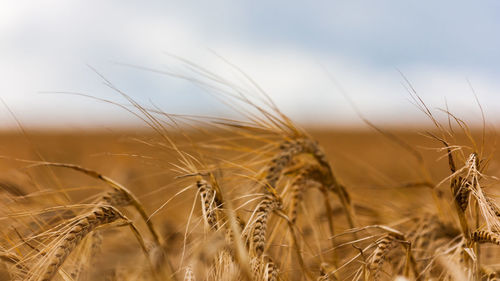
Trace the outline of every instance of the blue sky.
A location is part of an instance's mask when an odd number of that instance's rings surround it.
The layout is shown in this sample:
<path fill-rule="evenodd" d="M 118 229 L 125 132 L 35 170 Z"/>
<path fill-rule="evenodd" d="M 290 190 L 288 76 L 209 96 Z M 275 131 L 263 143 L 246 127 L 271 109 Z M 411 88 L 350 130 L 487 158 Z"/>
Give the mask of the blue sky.
<path fill-rule="evenodd" d="M 121 97 L 104 86 L 98 76 L 86 66 L 91 65 L 129 95 L 145 104 L 153 104 L 168 112 L 194 114 L 227 115 L 227 110 L 207 94 L 187 82 L 119 65 L 114 62 L 127 63 L 188 74 L 184 66 L 164 52 L 172 53 L 191 60 L 237 83 L 242 83 L 211 50 L 216 52 L 242 69 L 261 85 L 284 111 L 297 121 L 317 125 L 340 126 L 359 126 L 360 122 L 351 107 L 328 76 L 326 69 L 343 88 L 367 118 L 379 123 L 398 126 L 425 123 L 425 117 L 410 102 L 398 69 L 404 73 L 430 107 L 443 107 L 446 98 L 451 110 L 472 123 L 479 121 L 479 113 L 469 86 L 470 81 L 486 111 L 488 119 L 492 124 L 500 119 L 496 112 L 500 104 L 499 86 L 500 62 L 500 5 L 498 1 L 227 1 L 81 1 L 44 0 L 40 1 L 0 1 L 0 95 L 23 123 L 29 126 L 49 126 L 68 128 L 100 127 L 104 128 L 137 124 L 137 120 L 116 106 L 77 96 L 39 93 L 47 91 L 64 91 L 79 92 L 124 103 Z M 5 109 L 0 109 L 1 126 L 9 126 L 13 124 Z"/>

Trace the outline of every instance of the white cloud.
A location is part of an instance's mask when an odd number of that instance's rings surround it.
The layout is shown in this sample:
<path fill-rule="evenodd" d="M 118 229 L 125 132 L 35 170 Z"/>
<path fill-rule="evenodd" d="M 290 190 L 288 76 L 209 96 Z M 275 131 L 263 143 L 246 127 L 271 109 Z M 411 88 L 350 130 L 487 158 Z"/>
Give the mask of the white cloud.
<path fill-rule="evenodd" d="M 89 63 L 133 97 L 146 103 L 150 100 L 167 110 L 179 113 L 217 113 L 221 109 L 191 85 L 177 80 L 114 65 L 111 60 L 177 71 L 186 71 L 174 59 L 162 54 L 163 50 L 185 57 L 217 73 L 226 74 L 233 83 L 246 83 L 230 72 L 223 62 L 204 48 L 211 48 L 244 70 L 266 90 L 283 110 L 297 120 L 318 124 L 351 125 L 360 123 L 353 111 L 323 70 L 321 65 L 326 67 L 347 92 L 366 116 L 380 123 L 385 122 L 396 124 L 409 123 L 425 119 L 410 102 L 402 84 L 403 80 L 394 67 L 400 67 L 430 106 L 442 106 L 445 95 L 451 108 L 468 118 L 477 119 L 478 113 L 466 79 L 470 79 L 492 120 L 496 120 L 495 109 L 498 104 L 497 94 L 500 88 L 490 70 L 481 68 L 459 69 L 439 62 L 433 63 L 408 62 L 403 65 L 380 65 L 364 60 L 366 53 L 357 59 L 342 52 L 320 52 L 285 41 L 260 41 L 248 34 L 248 40 L 241 40 L 252 26 L 242 26 L 245 7 L 229 4 L 221 8 L 220 15 L 231 13 L 229 18 L 235 20 L 223 26 L 214 8 L 205 19 L 203 10 L 211 7 L 201 7 L 196 11 L 191 11 L 192 5 L 154 4 L 134 6 L 133 2 L 125 1 L 120 6 L 117 2 L 55 1 L 19 4 L 0 7 L 0 75 L 3 81 L 0 85 L 0 94 L 26 124 L 55 124 L 66 126 L 107 126 L 120 122 L 128 124 L 134 119 L 117 108 L 87 98 L 59 95 L 39 95 L 38 91 L 77 91 L 122 102 L 124 100 L 102 85 L 100 79 L 84 64 Z M 374 37 L 363 30 L 371 23 L 348 18 L 323 23 L 326 28 L 339 29 L 341 20 L 355 27 L 357 37 Z M 238 37 L 230 37 L 239 31 L 243 33 Z M 266 27 L 255 25 L 254 29 Z M 349 6 L 348 11 L 357 8 Z"/>

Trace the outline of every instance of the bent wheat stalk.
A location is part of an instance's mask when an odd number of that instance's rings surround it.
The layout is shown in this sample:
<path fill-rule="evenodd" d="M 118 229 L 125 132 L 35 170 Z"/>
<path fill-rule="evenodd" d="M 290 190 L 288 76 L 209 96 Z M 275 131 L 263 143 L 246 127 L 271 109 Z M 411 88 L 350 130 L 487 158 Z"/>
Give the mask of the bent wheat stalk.
<path fill-rule="evenodd" d="M 154 224 L 149 218 L 142 204 L 136 196 L 128 189 L 122 185 L 115 181 L 95 171 L 88 169 L 82 167 L 77 165 L 72 164 L 60 163 L 47 162 L 29 161 L 36 163 L 32 166 L 49 166 L 66 168 L 74 170 L 82 173 L 86 175 L 102 181 L 110 186 L 115 189 L 116 193 L 108 197 L 108 200 L 117 200 L 115 199 L 120 198 L 117 202 L 119 205 L 126 202 L 130 202 L 130 203 L 137 211 L 146 224 L 149 230 L 155 241 L 159 245 L 163 244 L 158 233 L 155 228 Z"/>

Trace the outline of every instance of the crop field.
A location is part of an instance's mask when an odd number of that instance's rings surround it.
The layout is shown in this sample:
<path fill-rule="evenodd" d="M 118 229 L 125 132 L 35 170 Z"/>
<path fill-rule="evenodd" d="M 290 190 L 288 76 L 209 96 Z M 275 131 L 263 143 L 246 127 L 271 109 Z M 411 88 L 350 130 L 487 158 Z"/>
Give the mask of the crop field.
<path fill-rule="evenodd" d="M 54 131 L 1 132 L 0 140 L 0 280 L 332 280 L 497 280 L 500 276 L 500 204 L 499 195 L 500 159 L 496 151 L 495 133 L 492 129 L 470 128 L 454 114 L 441 113 L 439 118 L 422 103 L 417 103 L 428 116 L 430 127 L 411 131 L 385 129 L 370 123 L 364 129 L 340 130 L 299 127 L 270 103 L 265 107 L 243 99 L 246 119 L 238 121 L 221 118 L 203 118 L 165 114 L 132 103 L 138 115 L 150 124 L 151 130 L 58 132 Z"/>
<path fill-rule="evenodd" d="M 58 0 L 0 1 L 0 281 L 500 281 L 500 155 L 499 148 L 500 98 L 500 0 L 474 1 L 363 1 L 197 1 L 135 0 L 77 1 Z"/>

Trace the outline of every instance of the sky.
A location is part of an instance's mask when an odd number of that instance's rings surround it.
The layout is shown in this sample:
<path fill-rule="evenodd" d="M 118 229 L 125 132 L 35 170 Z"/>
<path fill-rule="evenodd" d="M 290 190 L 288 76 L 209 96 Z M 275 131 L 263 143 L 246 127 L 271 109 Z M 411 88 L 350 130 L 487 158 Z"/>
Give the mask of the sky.
<path fill-rule="evenodd" d="M 100 74 L 122 91 L 145 106 L 158 108 L 169 113 L 215 115 L 220 116 L 231 115 L 231 110 L 205 90 L 186 80 L 145 70 L 138 67 L 151 68 L 192 78 L 197 76 L 179 57 L 193 62 L 237 85 L 250 85 L 228 63 L 235 65 L 260 85 L 282 110 L 294 120 L 307 125 L 340 127 L 363 126 L 348 98 L 365 117 L 380 125 L 399 126 L 417 126 L 430 124 L 423 113 L 412 103 L 405 76 L 429 107 L 437 109 L 447 107 L 454 113 L 473 124 L 479 123 L 481 115 L 474 96 L 475 92 L 492 127 L 499 120 L 500 91 L 500 1 L 388 1 L 130 1 L 126 0 L 88 1 L 41 0 L 37 1 L 0 0 L 0 96 L 7 106 L 0 106 L 0 127 L 15 127 L 10 111 L 27 127 L 75 129 L 86 128 L 112 128 L 141 125 L 141 121 L 119 106 L 102 101 L 109 100 L 119 104 L 128 104 L 124 98 L 104 84 Z M 86 94 L 95 98 L 73 95 L 67 92 Z"/>

